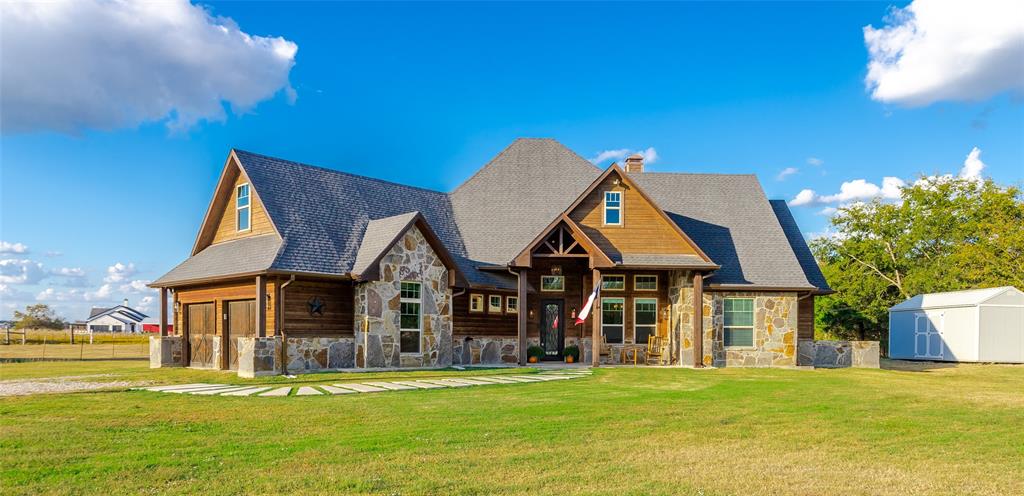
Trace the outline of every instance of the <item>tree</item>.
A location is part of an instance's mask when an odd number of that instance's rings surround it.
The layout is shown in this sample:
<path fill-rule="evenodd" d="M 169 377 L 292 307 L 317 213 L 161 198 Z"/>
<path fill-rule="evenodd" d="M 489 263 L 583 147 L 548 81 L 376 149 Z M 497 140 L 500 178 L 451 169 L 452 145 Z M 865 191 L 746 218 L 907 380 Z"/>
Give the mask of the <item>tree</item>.
<path fill-rule="evenodd" d="M 27 305 L 24 312 L 14 311 L 15 324 L 15 328 L 20 329 L 34 328 L 47 329 L 62 329 L 66 324 L 65 320 L 57 316 L 55 312 L 46 304 Z"/>
<path fill-rule="evenodd" d="M 878 200 L 843 207 L 831 219 L 833 235 L 812 241 L 811 246 L 826 278 L 838 293 L 819 299 L 815 327 L 840 338 L 883 339 L 887 338 L 888 308 L 916 294 L 1011 285 L 1024 288 L 1024 199 L 1018 187 L 1003 187 L 990 180 L 983 181 L 945 176 L 924 178 L 902 189 L 900 203 L 889 203 Z"/>

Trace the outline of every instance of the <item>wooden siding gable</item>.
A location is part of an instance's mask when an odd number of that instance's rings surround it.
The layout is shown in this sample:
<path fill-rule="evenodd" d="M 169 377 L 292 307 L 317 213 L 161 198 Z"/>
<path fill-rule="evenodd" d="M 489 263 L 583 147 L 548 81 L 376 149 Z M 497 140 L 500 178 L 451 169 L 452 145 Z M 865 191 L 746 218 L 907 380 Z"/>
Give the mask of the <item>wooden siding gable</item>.
<path fill-rule="evenodd" d="M 706 262 L 714 263 L 686 233 L 616 164 L 612 164 L 605 172 L 592 183 L 566 211 L 566 215 L 605 253 L 620 260 L 622 254 L 680 254 L 695 255 Z M 622 193 L 621 225 L 604 225 L 604 195 L 606 191 L 618 191 Z"/>
<path fill-rule="evenodd" d="M 571 231 L 574 240 L 582 246 L 590 256 L 590 267 L 613 267 L 614 263 L 608 256 L 569 216 L 563 213 L 553 221 L 513 259 L 512 265 L 518 267 L 531 267 L 534 250 L 543 243 L 550 233 L 564 225 Z"/>
<path fill-rule="evenodd" d="M 273 233 L 280 237 L 280 233 L 260 198 L 256 185 L 251 182 L 233 149 L 228 156 L 194 244 L 191 255 L 195 255 L 210 245 L 230 240 Z M 237 186 L 248 182 L 250 193 L 250 230 L 237 232 L 234 205 L 237 193 Z"/>

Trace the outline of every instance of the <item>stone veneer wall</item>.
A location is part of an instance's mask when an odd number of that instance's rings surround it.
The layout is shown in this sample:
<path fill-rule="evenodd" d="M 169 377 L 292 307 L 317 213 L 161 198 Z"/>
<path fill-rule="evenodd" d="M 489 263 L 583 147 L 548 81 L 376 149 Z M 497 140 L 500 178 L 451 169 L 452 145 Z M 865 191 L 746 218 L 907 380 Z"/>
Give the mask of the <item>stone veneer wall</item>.
<path fill-rule="evenodd" d="M 330 370 L 353 368 L 355 364 L 354 355 L 354 339 L 350 337 L 286 337 L 286 373 L 300 373 Z"/>
<path fill-rule="evenodd" d="M 181 336 L 151 336 L 149 349 L 150 355 L 150 368 L 175 367 L 180 367 L 184 365 L 183 348 L 183 340 Z"/>
<path fill-rule="evenodd" d="M 443 367 L 451 365 L 453 360 L 451 291 L 448 285 L 448 271 L 417 227 L 413 226 L 405 234 L 380 261 L 380 280 L 358 284 L 355 293 L 355 362 L 357 367 L 371 368 L 398 367 Z M 399 349 L 400 303 L 400 286 L 402 281 L 416 281 L 421 283 L 421 311 L 422 319 L 421 352 L 414 354 L 402 354 Z M 368 320 L 368 332 L 363 330 L 364 318 Z"/>
<path fill-rule="evenodd" d="M 879 341 L 826 341 L 800 340 L 798 354 L 798 361 L 800 365 L 812 366 L 822 368 L 843 368 L 847 367 L 864 368 L 880 368 L 880 352 Z"/>
<path fill-rule="evenodd" d="M 705 292 L 703 294 L 703 361 L 704 366 L 725 367 L 743 366 L 748 367 L 797 366 L 797 293 L 779 292 Z M 669 275 L 670 292 L 669 296 L 673 317 L 672 330 L 678 337 L 680 345 L 680 363 L 685 366 L 694 364 L 693 293 L 691 274 L 677 270 Z M 728 297 L 754 297 L 754 346 L 749 348 L 724 348 L 724 299 Z"/>
<path fill-rule="evenodd" d="M 280 355 L 281 337 L 238 337 L 237 347 L 239 363 L 237 373 L 239 377 L 250 378 L 269 375 L 276 375 L 281 373 L 280 362 Z"/>
<path fill-rule="evenodd" d="M 452 365 L 474 365 L 478 364 L 495 365 L 503 364 L 508 365 L 514 365 L 518 363 L 518 338 L 496 337 L 474 337 L 470 340 L 457 340 L 453 345 Z"/>

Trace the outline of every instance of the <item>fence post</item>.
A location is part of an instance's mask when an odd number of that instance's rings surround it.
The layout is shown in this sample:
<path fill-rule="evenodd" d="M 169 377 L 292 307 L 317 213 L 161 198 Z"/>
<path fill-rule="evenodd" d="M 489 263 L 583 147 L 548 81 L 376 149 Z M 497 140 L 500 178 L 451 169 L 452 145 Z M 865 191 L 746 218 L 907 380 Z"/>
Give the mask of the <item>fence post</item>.
<path fill-rule="evenodd" d="M 80 361 L 83 360 L 84 350 L 84 341 L 80 341 Z"/>

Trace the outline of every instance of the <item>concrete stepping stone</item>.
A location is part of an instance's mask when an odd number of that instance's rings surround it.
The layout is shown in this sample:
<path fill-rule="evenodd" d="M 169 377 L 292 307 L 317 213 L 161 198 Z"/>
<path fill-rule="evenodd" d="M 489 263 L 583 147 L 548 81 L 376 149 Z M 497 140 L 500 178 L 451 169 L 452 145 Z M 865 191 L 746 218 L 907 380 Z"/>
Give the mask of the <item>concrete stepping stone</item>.
<path fill-rule="evenodd" d="M 476 380 L 469 378 L 452 378 L 447 380 L 449 380 L 467 384 L 474 385 L 490 385 L 494 383 L 488 381 Z"/>
<path fill-rule="evenodd" d="M 290 387 L 283 387 L 275 389 L 262 393 L 260 393 L 259 396 L 263 396 L 278 397 L 288 396 L 292 388 Z"/>
<path fill-rule="evenodd" d="M 210 389 L 190 392 L 190 394 L 199 395 L 214 395 L 246 389 L 249 387 L 247 386 L 233 386 L 217 389 Z"/>
<path fill-rule="evenodd" d="M 368 382 L 364 384 L 379 387 L 390 390 L 412 390 L 417 388 L 405 385 L 397 383 L 389 382 Z"/>
<path fill-rule="evenodd" d="M 434 384 L 428 382 L 418 381 L 396 381 L 396 383 L 411 386 L 422 389 L 436 389 L 445 388 L 446 386 Z"/>
<path fill-rule="evenodd" d="M 334 386 L 338 387 L 352 390 L 361 393 L 365 393 L 386 391 L 386 389 L 374 386 L 364 384 L 352 383 L 347 383 L 343 384 L 334 384 Z"/>
<path fill-rule="evenodd" d="M 489 382 L 499 384 L 512 384 L 519 383 L 519 381 L 512 380 L 498 377 L 471 377 L 472 380 Z"/>
<path fill-rule="evenodd" d="M 272 388 L 264 386 L 262 387 L 248 387 L 244 389 L 222 393 L 221 396 L 250 396 L 256 393 L 263 392 Z"/>
<path fill-rule="evenodd" d="M 212 385 L 208 386 L 197 387 L 184 389 L 177 389 L 165 391 L 171 393 L 189 393 L 207 390 L 214 389 L 220 389 L 232 386 L 228 385 Z"/>
<path fill-rule="evenodd" d="M 452 387 L 470 387 L 473 385 L 464 383 L 456 382 L 450 380 L 444 379 L 440 379 L 436 380 L 423 380 L 419 382 L 427 382 L 432 384 L 436 384 L 441 386 Z"/>
<path fill-rule="evenodd" d="M 545 382 L 545 380 L 533 375 L 530 376 L 514 376 L 514 377 L 522 380 L 528 382 Z"/>
<path fill-rule="evenodd" d="M 303 386 L 299 388 L 297 392 L 296 391 L 296 396 L 303 396 L 322 395 L 323 393 L 317 389 L 307 386 Z"/>
<path fill-rule="evenodd" d="M 157 392 L 167 391 L 177 389 L 186 389 L 198 387 L 210 386 L 214 386 L 214 384 L 202 383 L 195 383 L 191 384 L 187 384 L 169 385 L 152 387 L 140 388 L 136 388 L 139 389 Z"/>
<path fill-rule="evenodd" d="M 334 395 L 343 394 L 356 394 L 356 392 L 352 390 L 346 389 L 341 388 L 329 385 L 321 385 L 320 388 L 329 393 Z"/>
<path fill-rule="evenodd" d="M 538 382 L 532 379 L 526 379 L 514 376 L 502 375 L 501 379 L 509 382 L 510 383 L 523 383 Z M 481 377 L 480 380 L 485 380 L 486 378 Z"/>

